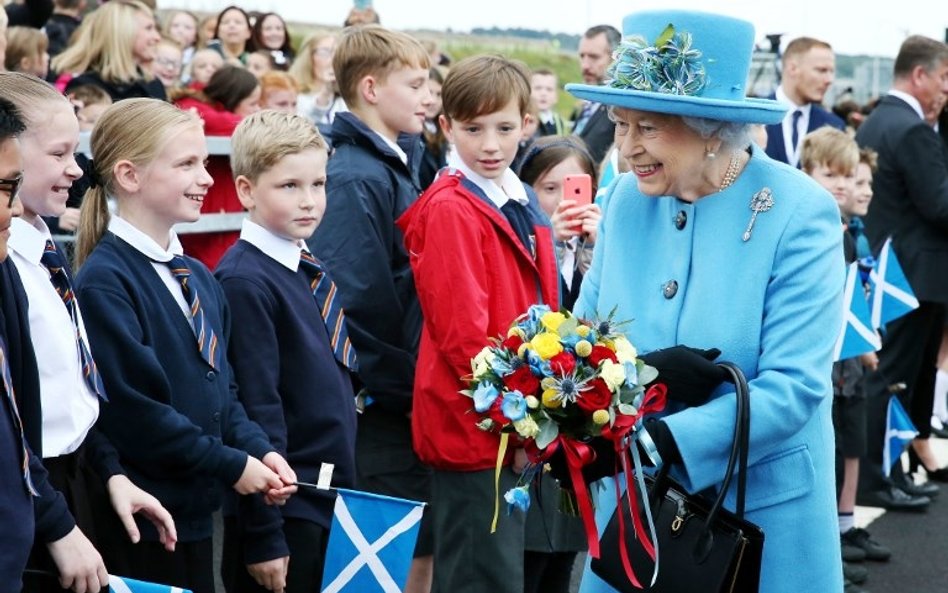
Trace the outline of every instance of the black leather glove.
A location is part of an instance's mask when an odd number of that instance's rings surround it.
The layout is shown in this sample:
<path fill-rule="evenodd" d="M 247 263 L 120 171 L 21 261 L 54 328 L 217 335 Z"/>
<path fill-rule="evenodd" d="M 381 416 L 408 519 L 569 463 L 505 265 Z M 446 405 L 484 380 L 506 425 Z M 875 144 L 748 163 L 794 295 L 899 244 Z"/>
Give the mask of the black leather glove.
<path fill-rule="evenodd" d="M 594 437 L 587 443 L 596 453 L 596 459 L 582 468 L 582 475 L 585 483 L 589 484 L 602 478 L 615 475 L 616 471 L 616 455 L 612 442 L 602 437 Z M 547 461 L 550 466 L 550 474 L 560 482 L 561 488 L 569 490 L 573 489 L 565 455 L 561 447 Z"/>
<path fill-rule="evenodd" d="M 681 345 L 655 351 L 639 357 L 647 364 L 657 369 L 658 375 L 657 382 L 664 383 L 667 388 L 667 397 L 690 406 L 697 406 L 706 402 L 714 389 L 729 377 L 728 373 L 713 362 L 722 353 L 716 348 L 704 350 Z"/>
<path fill-rule="evenodd" d="M 667 464 L 682 463 L 682 458 L 676 442 L 670 430 L 665 422 L 656 418 L 648 418 L 645 422 L 645 428 L 651 437 L 660 456 L 663 464 Z"/>

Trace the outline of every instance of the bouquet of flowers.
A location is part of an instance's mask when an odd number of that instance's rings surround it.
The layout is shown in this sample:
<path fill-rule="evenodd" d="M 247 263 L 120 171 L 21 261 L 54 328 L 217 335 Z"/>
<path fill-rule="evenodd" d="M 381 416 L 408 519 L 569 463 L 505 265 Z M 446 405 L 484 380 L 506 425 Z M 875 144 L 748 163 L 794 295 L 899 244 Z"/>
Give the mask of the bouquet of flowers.
<path fill-rule="evenodd" d="M 665 404 L 664 385 L 655 382 L 658 372 L 638 358 L 636 348 L 619 330 L 623 324 L 613 321 L 614 310 L 606 319 L 582 320 L 565 311 L 556 312 L 544 305 L 535 305 L 514 321 L 506 335 L 495 338 L 472 359 L 472 373 L 468 378 L 470 388 L 460 392 L 472 399 L 477 425 L 482 430 L 499 433 L 498 469 L 502 462 L 511 434 L 522 438 L 534 469 L 538 468 L 555 453 L 562 450 L 589 541 L 591 554 L 598 557 L 598 541 L 587 489 L 581 474 L 582 467 L 596 459 L 589 440 L 601 436 L 612 443 L 624 469 L 628 468 L 629 437 L 644 414 L 661 410 Z M 524 485 L 506 494 L 506 501 L 522 508 L 529 498 Z"/>

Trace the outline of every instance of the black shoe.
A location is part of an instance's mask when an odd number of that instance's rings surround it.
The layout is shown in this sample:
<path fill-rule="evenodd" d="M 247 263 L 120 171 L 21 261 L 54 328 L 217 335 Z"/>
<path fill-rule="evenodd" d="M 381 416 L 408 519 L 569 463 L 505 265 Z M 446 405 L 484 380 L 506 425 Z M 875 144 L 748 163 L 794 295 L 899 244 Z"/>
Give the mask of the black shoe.
<path fill-rule="evenodd" d="M 844 579 L 844 593 L 869 593 L 858 586 L 858 585 L 847 579 Z"/>
<path fill-rule="evenodd" d="M 863 566 L 855 564 L 851 564 L 844 562 L 843 565 L 843 569 L 844 579 L 858 585 L 866 581 L 868 577 L 868 570 Z"/>
<path fill-rule="evenodd" d="M 842 560 L 845 562 L 861 562 L 867 559 L 866 551 L 862 547 L 853 544 L 847 541 L 846 535 L 841 535 L 841 546 Z M 852 529 L 850 529 L 847 533 L 851 533 Z"/>
<path fill-rule="evenodd" d="M 931 428 L 931 434 L 936 437 L 944 439 L 948 439 L 948 427 L 944 426 L 940 428 L 933 426 Z"/>
<path fill-rule="evenodd" d="M 940 487 L 933 482 L 929 481 L 918 484 L 917 485 L 909 475 L 904 475 L 900 478 L 893 477 L 893 482 L 896 487 L 911 496 L 934 498 L 940 493 Z"/>
<path fill-rule="evenodd" d="M 933 470 L 930 470 L 924 466 L 916 452 L 909 446 L 909 472 L 915 474 L 919 469 L 923 469 L 929 481 L 945 483 L 948 482 L 948 467 L 944 467 Z"/>
<path fill-rule="evenodd" d="M 858 550 L 862 551 L 865 559 L 876 561 L 888 561 L 891 556 L 891 551 L 886 547 L 873 540 L 867 530 L 860 528 L 853 528 L 841 535 L 841 541 L 843 549 Z"/>
<path fill-rule="evenodd" d="M 879 507 L 896 511 L 914 511 L 923 512 L 927 510 L 931 502 L 930 498 L 926 496 L 913 496 L 908 494 L 895 486 L 891 486 L 886 489 L 863 493 L 857 495 L 857 504 L 864 506 Z"/>

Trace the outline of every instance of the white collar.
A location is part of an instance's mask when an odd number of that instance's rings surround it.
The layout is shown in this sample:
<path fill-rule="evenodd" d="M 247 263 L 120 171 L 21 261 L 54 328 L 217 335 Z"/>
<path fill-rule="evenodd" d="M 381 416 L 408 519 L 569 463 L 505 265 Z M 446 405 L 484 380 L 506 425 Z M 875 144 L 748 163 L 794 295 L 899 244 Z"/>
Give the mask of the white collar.
<path fill-rule="evenodd" d="M 243 219 L 240 239 L 252 244 L 273 260 L 294 272 L 298 271 L 301 250 L 305 248 L 303 241 L 294 241 L 277 235 L 260 225 L 248 219 Z"/>
<path fill-rule="evenodd" d="M 35 224 L 31 224 L 22 218 L 12 218 L 9 241 L 9 247 L 26 260 L 37 265 L 41 265 L 41 260 L 45 250 L 47 240 L 51 240 L 51 235 L 48 227 L 43 219 L 37 215 Z"/>
<path fill-rule="evenodd" d="M 407 165 L 408 159 L 407 155 L 403 149 L 395 142 L 394 142 L 385 136 L 373 130 L 380 139 L 388 146 L 392 149 L 403 163 Z"/>
<path fill-rule="evenodd" d="M 109 221 L 108 230 L 153 261 L 165 263 L 170 261 L 173 257 L 183 255 L 183 248 L 174 230 L 169 230 L 169 249 L 165 250 L 149 236 L 116 214 L 112 214 Z"/>
<path fill-rule="evenodd" d="M 499 209 L 511 199 L 523 205 L 527 205 L 529 201 L 523 184 L 513 171 L 509 167 L 505 170 L 498 183 L 476 173 L 461 160 L 456 151 L 451 151 L 447 158 L 447 165 L 459 170 L 462 174 L 480 188 Z"/>
<path fill-rule="evenodd" d="M 890 89 L 888 94 L 904 101 L 917 113 L 920 118 L 924 120 L 924 112 L 918 99 L 912 95 L 896 89 Z"/>
<path fill-rule="evenodd" d="M 803 105 L 798 105 L 788 97 L 784 90 L 782 85 L 779 85 L 775 92 L 775 97 L 777 101 L 788 106 L 790 108 L 787 113 L 785 119 L 792 117 L 793 111 L 799 110 L 808 117 L 812 104 L 808 103 Z"/>

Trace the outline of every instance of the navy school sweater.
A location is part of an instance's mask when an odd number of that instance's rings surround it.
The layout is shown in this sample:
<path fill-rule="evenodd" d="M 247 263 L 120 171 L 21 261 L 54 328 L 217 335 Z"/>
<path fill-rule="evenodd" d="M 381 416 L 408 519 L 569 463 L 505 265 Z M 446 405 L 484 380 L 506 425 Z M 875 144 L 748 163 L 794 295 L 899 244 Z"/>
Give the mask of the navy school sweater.
<path fill-rule="evenodd" d="M 227 251 L 215 271 L 225 293 L 234 321 L 228 353 L 239 387 L 239 396 L 250 417 L 262 427 L 277 450 L 285 456 L 301 481 L 316 483 L 322 461 L 335 465 L 331 486 L 349 488 L 354 485 L 356 417 L 353 388 L 348 371 L 334 357 L 320 311 L 310 289 L 310 279 L 303 270 L 291 271 L 245 240 L 240 240 Z M 259 496 L 244 497 L 239 508 L 239 523 L 243 532 L 246 562 L 257 562 L 285 555 L 285 544 L 280 527 L 280 515 L 311 521 L 328 529 L 332 519 L 334 497 L 326 493 L 301 488 L 280 510 L 262 505 Z"/>
<path fill-rule="evenodd" d="M 229 488 L 239 479 L 249 454 L 260 459 L 273 449 L 260 427 L 250 421 L 237 398 L 232 373 L 224 356 L 219 370 L 212 369 L 200 354 L 190 324 L 146 256 L 111 233 L 107 233 L 76 276 L 76 292 L 82 308 L 92 353 L 103 378 L 109 401 L 102 405 L 98 426 L 113 443 L 132 482 L 157 497 L 175 518 L 179 541 L 186 542 L 209 538 L 212 531 L 211 513 L 221 505 L 221 487 Z M 226 346 L 229 330 L 229 315 L 220 286 L 202 263 L 186 257 L 207 320 L 217 335 L 222 348 Z M 158 533 L 148 521 L 137 520 L 144 540 L 157 541 Z"/>

